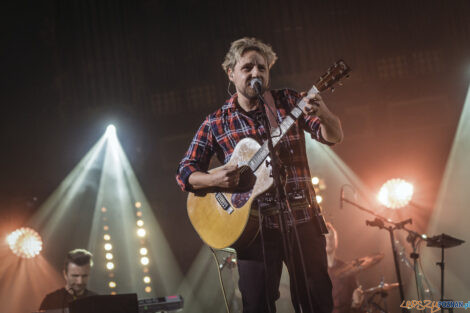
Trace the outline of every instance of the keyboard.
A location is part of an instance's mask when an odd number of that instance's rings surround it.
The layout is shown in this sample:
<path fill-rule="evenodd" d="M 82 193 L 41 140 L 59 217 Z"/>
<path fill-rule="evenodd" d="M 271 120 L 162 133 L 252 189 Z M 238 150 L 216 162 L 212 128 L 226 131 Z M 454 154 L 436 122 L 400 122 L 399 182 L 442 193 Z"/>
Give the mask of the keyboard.
<path fill-rule="evenodd" d="M 138 300 L 139 313 L 153 313 L 165 311 L 176 311 L 182 309 L 184 302 L 182 296 L 178 295 L 173 295 L 175 296 L 170 296 L 154 298 L 144 299 Z"/>

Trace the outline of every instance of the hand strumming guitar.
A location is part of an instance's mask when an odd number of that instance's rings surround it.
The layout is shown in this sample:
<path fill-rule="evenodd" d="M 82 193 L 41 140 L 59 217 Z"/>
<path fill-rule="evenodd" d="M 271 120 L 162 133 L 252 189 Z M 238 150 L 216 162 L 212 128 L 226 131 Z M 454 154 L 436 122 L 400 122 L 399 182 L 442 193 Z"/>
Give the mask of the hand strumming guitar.
<path fill-rule="evenodd" d="M 240 168 L 236 165 L 231 165 L 227 164 L 220 167 L 211 172 L 212 173 L 196 172 L 192 173 L 189 177 L 188 182 L 192 185 L 193 189 L 198 189 L 214 187 L 227 188 L 232 188 L 237 187 L 239 182 L 240 176 Z"/>

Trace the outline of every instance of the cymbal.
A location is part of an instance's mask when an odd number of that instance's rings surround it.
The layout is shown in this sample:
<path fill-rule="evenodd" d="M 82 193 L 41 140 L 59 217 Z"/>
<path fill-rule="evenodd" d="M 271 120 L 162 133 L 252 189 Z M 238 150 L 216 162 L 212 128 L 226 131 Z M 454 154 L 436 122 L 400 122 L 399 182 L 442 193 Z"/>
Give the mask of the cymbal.
<path fill-rule="evenodd" d="M 375 287 L 370 288 L 362 291 L 365 293 L 374 293 L 378 292 L 387 291 L 398 287 L 399 285 L 399 283 L 397 282 L 395 283 L 389 283 L 391 284 L 386 283 L 382 283 Z"/>
<path fill-rule="evenodd" d="M 379 253 L 373 255 L 367 256 L 350 261 L 342 265 L 338 268 L 334 270 L 333 275 L 337 277 L 341 278 L 355 274 L 369 268 L 378 263 L 384 258 L 384 253 Z"/>
<path fill-rule="evenodd" d="M 462 244 L 466 242 L 465 241 L 453 237 L 443 233 L 443 234 L 431 237 L 427 239 L 427 245 L 428 247 L 449 248 L 457 246 Z"/>

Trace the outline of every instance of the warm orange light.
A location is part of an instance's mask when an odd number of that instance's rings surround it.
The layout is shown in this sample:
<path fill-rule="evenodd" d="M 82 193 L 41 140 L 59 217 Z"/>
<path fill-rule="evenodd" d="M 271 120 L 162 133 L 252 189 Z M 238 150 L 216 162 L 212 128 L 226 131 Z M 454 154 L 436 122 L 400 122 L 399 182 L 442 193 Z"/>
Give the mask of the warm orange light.
<path fill-rule="evenodd" d="M 136 208 L 140 208 L 141 206 L 141 202 L 137 201 L 136 203 L 135 201 L 135 206 Z"/>
<path fill-rule="evenodd" d="M 150 288 L 152 287 L 148 286 L 146 287 L 145 288 L 145 292 L 150 293 L 152 289 Z"/>
<path fill-rule="evenodd" d="M 104 214 L 107 210 L 106 207 L 102 207 L 101 210 Z"/>
<path fill-rule="evenodd" d="M 381 188 L 377 197 L 380 203 L 387 207 L 387 208 L 396 209 L 406 206 L 411 200 L 413 195 L 413 185 L 410 183 L 402 179 L 395 178 L 387 181 Z"/>
<path fill-rule="evenodd" d="M 39 234 L 34 230 L 30 228 L 24 227 L 14 231 L 7 236 L 6 240 L 10 248 L 14 254 L 22 258 L 32 258 L 38 255 L 42 249 L 42 240 Z"/>

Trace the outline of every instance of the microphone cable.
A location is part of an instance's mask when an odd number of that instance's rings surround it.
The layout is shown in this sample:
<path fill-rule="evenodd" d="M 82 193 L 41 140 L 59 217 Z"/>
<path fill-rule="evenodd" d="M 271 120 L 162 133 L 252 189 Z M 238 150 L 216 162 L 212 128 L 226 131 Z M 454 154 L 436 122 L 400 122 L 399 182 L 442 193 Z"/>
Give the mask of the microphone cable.
<path fill-rule="evenodd" d="M 222 270 L 220 266 L 220 262 L 218 261 L 217 257 L 213 248 L 209 246 L 209 248 L 211 251 L 216 263 L 218 273 L 219 281 L 221 288 L 227 313 L 231 313 L 229 307 L 227 299 L 227 297 L 221 273 Z"/>

